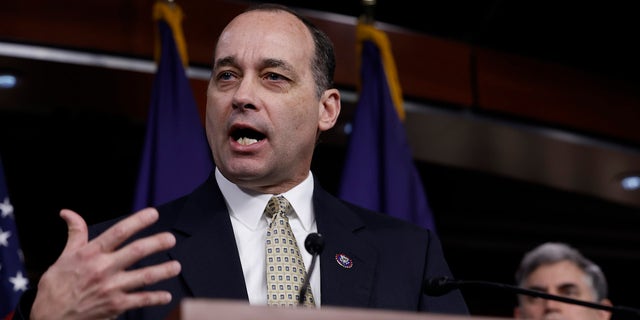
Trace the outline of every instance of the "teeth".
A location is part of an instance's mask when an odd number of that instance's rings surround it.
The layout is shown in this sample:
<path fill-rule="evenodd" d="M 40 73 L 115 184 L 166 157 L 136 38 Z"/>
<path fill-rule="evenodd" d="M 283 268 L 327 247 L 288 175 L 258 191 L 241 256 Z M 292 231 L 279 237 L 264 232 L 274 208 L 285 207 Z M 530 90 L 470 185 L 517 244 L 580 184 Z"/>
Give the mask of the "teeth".
<path fill-rule="evenodd" d="M 255 143 L 259 141 L 256 139 L 249 138 L 245 137 L 240 137 L 242 138 L 237 139 L 237 142 L 242 145 L 250 145 Z"/>

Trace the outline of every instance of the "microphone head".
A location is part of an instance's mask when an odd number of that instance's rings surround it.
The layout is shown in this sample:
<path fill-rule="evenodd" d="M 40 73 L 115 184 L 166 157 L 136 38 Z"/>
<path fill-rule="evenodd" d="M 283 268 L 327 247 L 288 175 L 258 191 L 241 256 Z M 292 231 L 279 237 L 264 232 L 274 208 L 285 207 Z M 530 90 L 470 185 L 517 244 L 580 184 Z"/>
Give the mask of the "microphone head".
<path fill-rule="evenodd" d="M 440 296 L 445 294 L 451 291 L 456 288 L 456 281 L 443 276 L 444 277 L 438 277 L 425 279 L 423 286 L 423 291 L 426 295 L 433 296 Z"/>
<path fill-rule="evenodd" d="M 317 233 L 310 233 L 306 238 L 304 244 L 306 249 L 309 253 L 313 255 L 321 253 L 324 247 L 324 240 L 321 234 Z"/>

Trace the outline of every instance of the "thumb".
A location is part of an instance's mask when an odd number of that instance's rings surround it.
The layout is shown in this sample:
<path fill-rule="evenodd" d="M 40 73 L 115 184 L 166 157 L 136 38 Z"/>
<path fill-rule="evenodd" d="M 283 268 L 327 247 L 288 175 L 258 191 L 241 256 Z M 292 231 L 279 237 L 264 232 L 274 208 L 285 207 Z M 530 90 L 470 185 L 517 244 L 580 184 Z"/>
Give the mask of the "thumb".
<path fill-rule="evenodd" d="M 65 252 L 72 251 L 85 245 L 88 241 L 88 230 L 87 225 L 83 218 L 78 214 L 71 210 L 65 209 L 60 210 L 60 215 L 67 225 L 68 231 L 68 235 L 66 244 L 63 253 Z"/>

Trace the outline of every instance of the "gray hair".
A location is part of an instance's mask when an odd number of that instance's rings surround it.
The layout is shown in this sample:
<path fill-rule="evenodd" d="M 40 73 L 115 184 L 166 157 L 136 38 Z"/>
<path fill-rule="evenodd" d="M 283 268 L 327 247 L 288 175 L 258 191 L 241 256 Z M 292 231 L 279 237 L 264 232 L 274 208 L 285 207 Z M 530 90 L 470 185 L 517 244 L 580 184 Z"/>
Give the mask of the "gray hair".
<path fill-rule="evenodd" d="M 538 246 L 525 254 L 515 275 L 516 284 L 521 287 L 529 275 L 542 265 L 550 264 L 562 261 L 569 261 L 573 263 L 586 274 L 597 301 L 607 298 L 608 288 L 606 279 L 600 267 L 585 257 L 576 249 L 564 243 L 548 242 Z"/>

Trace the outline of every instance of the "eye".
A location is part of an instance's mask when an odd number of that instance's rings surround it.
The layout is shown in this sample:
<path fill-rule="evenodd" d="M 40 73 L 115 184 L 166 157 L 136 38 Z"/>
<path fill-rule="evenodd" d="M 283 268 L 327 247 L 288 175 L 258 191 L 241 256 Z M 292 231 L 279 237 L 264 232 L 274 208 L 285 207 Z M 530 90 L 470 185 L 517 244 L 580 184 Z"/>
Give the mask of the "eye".
<path fill-rule="evenodd" d="M 542 300 L 543 302 L 542 298 L 538 297 L 528 296 L 522 296 L 524 297 L 524 301 L 529 304 L 539 304 Z"/>
<path fill-rule="evenodd" d="M 287 78 L 281 75 L 276 73 L 270 72 L 271 73 L 267 73 L 265 76 L 266 79 L 272 81 L 278 81 L 287 80 Z"/>
<path fill-rule="evenodd" d="M 567 286 L 569 287 L 564 287 L 559 290 L 559 294 L 563 296 L 570 297 L 579 297 L 580 295 L 580 289 L 574 286 Z"/>
<path fill-rule="evenodd" d="M 220 80 L 230 80 L 236 76 L 231 72 L 229 71 L 222 71 L 224 72 L 220 72 L 217 78 Z"/>

